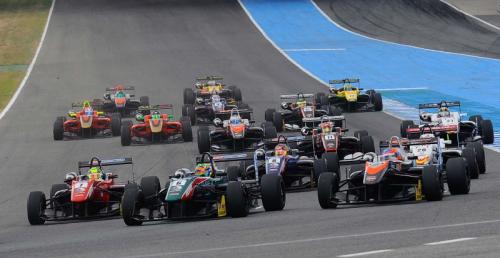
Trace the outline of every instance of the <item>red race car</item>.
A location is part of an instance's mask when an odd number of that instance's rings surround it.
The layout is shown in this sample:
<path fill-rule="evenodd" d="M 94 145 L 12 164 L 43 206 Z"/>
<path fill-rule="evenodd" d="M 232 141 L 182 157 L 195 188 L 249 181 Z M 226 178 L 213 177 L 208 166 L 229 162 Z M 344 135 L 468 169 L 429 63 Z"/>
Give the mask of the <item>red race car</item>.
<path fill-rule="evenodd" d="M 125 121 L 121 128 L 121 144 L 124 146 L 128 146 L 133 142 L 151 143 L 160 142 L 171 142 L 181 140 L 188 142 L 193 140 L 190 117 L 182 117 L 180 121 L 172 121 L 173 119 L 172 105 L 168 104 L 164 104 L 162 105 L 158 105 L 142 107 L 139 107 L 139 112 L 136 116 L 136 120 L 140 122 L 139 124 L 135 124 L 131 121 Z M 161 113 L 157 110 L 169 110 L 169 114 Z"/>
<path fill-rule="evenodd" d="M 28 199 L 27 208 L 28 220 L 31 225 L 39 225 L 43 224 L 47 221 L 55 221 L 102 218 L 120 215 L 120 204 L 125 188 L 125 184 L 115 182 L 117 175 L 103 172 L 103 167 L 108 166 L 123 165 L 132 164 L 132 158 L 120 158 L 108 160 L 101 160 L 95 157 L 88 161 L 82 161 L 78 163 L 78 174 L 74 172 L 66 174 L 65 180 L 63 184 L 53 184 L 50 191 L 50 195 L 48 200 L 43 192 L 39 191 L 30 192 Z M 81 168 L 88 168 L 87 174 L 81 174 Z"/>
<path fill-rule="evenodd" d="M 65 136 L 77 136 L 89 138 L 99 134 L 104 135 L 120 136 L 121 118 L 120 113 L 113 113 L 109 115 L 104 115 L 104 113 L 93 109 L 90 101 L 85 101 L 81 104 L 73 104 L 72 107 L 82 106 L 82 110 L 76 112 L 71 109 L 68 113 L 69 119 L 63 116 L 57 117 L 53 127 L 53 136 L 54 140 L 63 140 Z"/>

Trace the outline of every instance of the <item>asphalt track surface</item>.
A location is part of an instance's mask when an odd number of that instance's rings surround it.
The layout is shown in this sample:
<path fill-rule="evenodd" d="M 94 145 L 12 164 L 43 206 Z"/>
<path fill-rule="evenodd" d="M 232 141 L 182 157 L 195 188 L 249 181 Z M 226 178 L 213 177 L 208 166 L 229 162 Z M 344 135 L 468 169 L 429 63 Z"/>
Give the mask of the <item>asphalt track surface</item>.
<path fill-rule="evenodd" d="M 29 226 L 26 217 L 26 198 L 30 190 L 49 190 L 51 184 L 61 182 L 66 171 L 75 169 L 76 161 L 85 160 L 94 155 L 104 158 L 130 156 L 134 157 L 136 175 L 158 175 L 163 183 L 176 167 L 191 167 L 196 150 L 195 143 L 164 145 L 121 147 L 118 138 L 52 142 L 52 123 L 57 115 L 63 115 L 71 103 L 85 97 L 100 97 L 105 87 L 118 83 L 136 85 L 138 95 L 150 95 L 152 103 L 170 103 L 181 107 L 182 88 L 189 86 L 196 75 L 203 74 L 220 74 L 243 88 L 243 97 L 256 111 L 257 119 L 262 119 L 265 107 L 277 105 L 279 93 L 324 91 L 323 85 L 308 77 L 279 54 L 258 32 L 235 1 L 147 1 L 117 0 L 97 1 L 67 0 L 56 3 L 46 40 L 28 83 L 12 108 L 0 122 L 0 160 L 2 164 L 0 171 L 0 257 L 7 257 L 311 257 L 325 257 L 383 249 L 395 249 L 402 256 L 440 256 L 451 253 L 455 256 L 497 257 L 500 223 L 500 208 L 497 191 L 500 181 L 498 155 L 487 151 L 488 173 L 472 183 L 471 195 L 447 197 L 440 203 L 421 202 L 408 204 L 320 210 L 315 192 L 288 194 L 285 211 L 268 213 L 258 211 L 245 218 L 172 223 L 139 227 L 126 227 L 121 219 L 37 226 Z M 365 128 L 379 140 L 398 133 L 399 120 L 383 113 L 348 114 L 349 128 Z M 421 244 L 464 237 L 478 237 L 457 249 L 451 244 L 432 249 Z M 126 181 L 131 175 L 130 170 L 119 171 L 120 178 Z"/>

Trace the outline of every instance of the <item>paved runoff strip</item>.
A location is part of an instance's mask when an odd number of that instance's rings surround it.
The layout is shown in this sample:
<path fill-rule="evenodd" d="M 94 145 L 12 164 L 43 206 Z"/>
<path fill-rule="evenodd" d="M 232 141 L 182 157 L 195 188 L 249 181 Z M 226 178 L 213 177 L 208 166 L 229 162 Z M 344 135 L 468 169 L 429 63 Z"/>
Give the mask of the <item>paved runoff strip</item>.
<path fill-rule="evenodd" d="M 446 244 L 454 243 L 459 242 L 467 241 L 476 239 L 478 238 L 472 237 L 468 238 L 462 238 L 447 240 L 435 242 L 427 243 L 423 245 L 430 246 Z"/>
<path fill-rule="evenodd" d="M 342 255 L 336 256 L 340 258 L 353 257 L 363 256 L 376 254 L 388 252 L 393 251 L 393 249 L 386 249 L 382 250 L 377 250 L 364 252 L 356 253 Z"/>

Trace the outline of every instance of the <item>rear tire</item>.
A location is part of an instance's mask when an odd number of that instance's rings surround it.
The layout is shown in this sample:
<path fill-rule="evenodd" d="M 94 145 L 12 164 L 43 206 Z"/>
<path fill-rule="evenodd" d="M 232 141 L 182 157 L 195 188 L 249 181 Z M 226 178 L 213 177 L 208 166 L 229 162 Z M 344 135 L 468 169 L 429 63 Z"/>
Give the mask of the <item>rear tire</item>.
<path fill-rule="evenodd" d="M 354 133 L 354 137 L 358 138 L 360 140 L 362 136 L 367 136 L 369 135 L 367 131 L 365 130 L 358 130 L 360 131 L 355 131 Z"/>
<path fill-rule="evenodd" d="M 375 111 L 382 111 L 383 109 L 383 104 L 382 97 L 380 93 L 374 93 L 373 96 L 373 102 Z"/>
<path fill-rule="evenodd" d="M 263 129 L 264 129 L 264 138 L 266 139 L 270 139 L 277 138 L 277 132 L 276 127 L 272 124 L 274 123 L 266 123 Z"/>
<path fill-rule="evenodd" d="M 460 157 L 456 158 L 450 158 L 446 163 L 446 168 L 447 182 L 449 190 L 451 195 L 464 194 L 468 194 L 470 189 L 470 178 L 467 172 L 466 167 L 466 160 Z"/>
<path fill-rule="evenodd" d="M 234 99 L 237 101 L 242 101 L 242 96 L 241 89 L 240 89 L 236 87 L 235 86 L 232 90 L 232 94 Z"/>
<path fill-rule="evenodd" d="M 141 178 L 140 184 L 142 192 L 142 197 L 145 203 L 149 205 L 153 205 L 157 203 L 158 201 L 158 194 L 161 189 L 160 179 L 156 176 L 148 176 Z"/>
<path fill-rule="evenodd" d="M 486 144 L 493 144 L 494 142 L 494 135 L 493 126 L 491 120 L 483 120 L 481 121 L 480 122 L 480 132 L 483 139 L 483 142 Z"/>
<path fill-rule="evenodd" d="M 326 172 L 327 172 L 327 168 L 326 159 L 321 158 L 323 159 L 318 159 L 314 160 L 313 167 L 313 173 L 314 177 L 313 179 L 315 183 L 319 182 L 317 181 L 320 175 Z"/>
<path fill-rule="evenodd" d="M 277 111 L 274 109 L 266 109 L 265 114 L 265 121 L 273 122 L 274 120 L 274 113 Z"/>
<path fill-rule="evenodd" d="M 128 184 L 125 188 L 121 203 L 121 209 L 122 217 L 126 225 L 131 226 L 137 226 L 142 225 L 142 221 L 135 218 L 136 213 L 140 208 L 141 203 L 140 202 L 140 192 L 136 184 Z"/>
<path fill-rule="evenodd" d="M 198 149 L 200 154 L 207 152 L 210 152 L 211 147 L 210 140 L 210 131 L 207 129 L 209 128 L 205 129 L 199 128 L 201 129 L 198 129 L 197 133 Z"/>
<path fill-rule="evenodd" d="M 361 150 L 363 153 L 374 152 L 375 152 L 375 148 L 374 141 L 372 136 L 361 136 L 360 143 L 361 141 Z"/>
<path fill-rule="evenodd" d="M 120 113 L 112 113 L 111 116 L 111 127 L 112 135 L 115 136 L 120 136 L 121 132 L 121 117 Z"/>
<path fill-rule="evenodd" d="M 484 148 L 482 141 L 476 141 L 468 144 L 468 146 L 472 147 L 475 151 L 476 155 L 476 159 L 478 164 L 479 172 L 480 174 L 484 174 L 486 171 L 485 155 Z"/>
<path fill-rule="evenodd" d="M 194 89 L 189 88 L 185 88 L 183 94 L 183 95 L 184 104 L 189 104 L 194 105 L 195 103 L 195 94 L 193 90 Z"/>
<path fill-rule="evenodd" d="M 273 116 L 273 123 L 278 133 L 283 131 L 283 121 L 282 116 L 280 112 L 275 112 Z"/>
<path fill-rule="evenodd" d="M 240 166 L 229 166 L 226 171 L 227 175 L 228 182 L 229 181 L 238 181 L 238 179 L 241 175 L 240 168 Z"/>
<path fill-rule="evenodd" d="M 284 208 L 286 201 L 286 196 L 284 188 L 284 183 L 281 176 L 274 174 L 264 174 L 261 179 L 261 189 L 262 201 L 265 211 L 274 211 L 281 210 Z"/>
<path fill-rule="evenodd" d="M 442 179 L 438 170 L 436 166 L 427 166 L 423 168 L 422 177 L 422 192 L 425 196 L 426 200 L 431 201 L 438 201 L 442 200 L 443 194 L 442 183 Z"/>
<path fill-rule="evenodd" d="M 337 204 L 334 202 L 332 200 L 338 190 L 338 185 L 339 183 L 337 175 L 333 173 L 323 173 L 318 180 L 318 200 L 321 208 L 325 209 L 336 208 Z"/>
<path fill-rule="evenodd" d="M 132 139 L 131 132 L 131 128 L 133 124 L 131 121 L 124 121 L 124 122 L 121 127 L 121 145 L 124 146 L 130 146 L 131 144 Z"/>
<path fill-rule="evenodd" d="M 149 98 L 148 96 L 141 96 L 140 99 L 140 105 L 143 106 L 148 106 L 150 105 Z"/>
<path fill-rule="evenodd" d="M 413 120 L 404 120 L 401 122 L 400 129 L 400 133 L 401 137 L 405 138 L 409 137 L 407 135 L 407 129 L 414 125 L 415 125 Z"/>
<path fill-rule="evenodd" d="M 469 117 L 469 121 L 473 121 L 474 122 L 479 126 L 480 123 L 483 119 L 484 118 L 480 115 L 473 115 Z"/>
<path fill-rule="evenodd" d="M 478 179 L 479 177 L 479 169 L 477 160 L 476 155 L 477 157 L 475 150 L 471 147 L 466 147 L 466 148 L 462 150 L 462 157 L 465 158 L 467 164 L 468 172 L 469 170 L 469 175 L 471 179 Z"/>
<path fill-rule="evenodd" d="M 180 123 L 181 121 L 182 129 L 182 137 L 185 143 L 186 142 L 192 142 L 193 138 L 193 136 L 191 124 L 189 117 L 182 117 Z"/>
<path fill-rule="evenodd" d="M 196 123 L 196 114 L 194 106 L 190 104 L 184 104 L 182 108 L 182 116 L 190 117 L 189 118 L 191 122 L 191 125 L 195 125 Z"/>
<path fill-rule="evenodd" d="M 63 140 L 64 136 L 64 127 L 65 117 L 60 116 L 62 117 L 57 117 L 54 123 L 53 128 L 53 136 L 54 140 L 58 141 L 59 140 Z"/>
<path fill-rule="evenodd" d="M 44 193 L 40 191 L 36 191 L 34 192 L 30 192 L 27 203 L 27 208 L 28 220 L 31 225 L 41 225 L 45 223 L 45 219 L 43 217 L 46 207 L 46 198 Z"/>
<path fill-rule="evenodd" d="M 226 203 L 227 211 L 230 216 L 234 218 L 241 217 L 246 217 L 249 211 L 249 207 L 247 203 L 247 196 L 245 195 L 243 187 L 241 183 L 236 181 L 232 181 L 228 183 L 226 193 L 227 198 Z"/>
<path fill-rule="evenodd" d="M 340 169 L 338 153 L 330 152 L 326 152 L 322 154 L 322 159 L 324 159 L 326 164 L 326 171 L 329 172 L 336 174 L 339 179 L 340 177 Z"/>

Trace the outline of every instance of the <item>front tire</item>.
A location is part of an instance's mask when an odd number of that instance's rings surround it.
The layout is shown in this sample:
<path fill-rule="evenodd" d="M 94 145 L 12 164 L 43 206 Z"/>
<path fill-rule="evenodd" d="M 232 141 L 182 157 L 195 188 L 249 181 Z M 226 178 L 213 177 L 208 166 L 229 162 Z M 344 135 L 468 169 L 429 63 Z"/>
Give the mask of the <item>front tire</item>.
<path fill-rule="evenodd" d="M 140 202 L 140 192 L 136 184 L 131 184 L 126 186 L 122 199 L 121 205 L 121 209 L 122 217 L 126 225 L 131 226 L 137 226 L 142 225 L 142 221 L 136 218 L 136 214 L 140 208 L 141 203 Z"/>
<path fill-rule="evenodd" d="M 407 133 L 407 129 L 415 125 L 413 120 L 405 120 L 401 122 L 400 129 L 400 133 L 401 137 L 406 138 L 408 137 Z"/>
<path fill-rule="evenodd" d="M 442 183 L 442 179 L 440 174 L 436 166 L 427 166 L 423 168 L 422 177 L 422 191 L 428 201 L 438 201 L 442 200 L 443 194 Z"/>
<path fill-rule="evenodd" d="M 131 128 L 133 124 L 131 121 L 126 121 L 122 124 L 121 129 L 121 145 L 124 146 L 130 146 L 132 141 L 131 130 Z"/>
<path fill-rule="evenodd" d="M 283 123 L 282 114 L 279 112 L 275 112 L 273 116 L 273 123 L 278 133 L 283 131 Z"/>
<path fill-rule="evenodd" d="M 458 157 L 456 158 L 450 158 L 446 163 L 446 168 L 447 182 L 449 190 L 452 195 L 463 194 L 468 194 L 470 189 L 470 178 L 467 172 L 466 167 L 466 162 L 464 158 Z"/>
<path fill-rule="evenodd" d="M 265 211 L 276 211 L 281 210 L 284 208 L 286 201 L 286 196 L 284 188 L 284 183 L 281 176 L 274 174 L 264 174 L 261 179 L 261 189 L 262 201 Z"/>
<path fill-rule="evenodd" d="M 53 136 L 54 140 L 58 141 L 59 140 L 63 140 L 64 136 L 64 127 L 65 117 L 60 116 L 62 117 L 57 117 L 54 123 L 53 128 Z"/>
<path fill-rule="evenodd" d="M 198 149 L 200 154 L 207 152 L 210 152 L 211 147 L 210 140 L 210 132 L 207 127 L 207 129 L 202 129 L 205 127 L 200 127 L 197 132 Z"/>
<path fill-rule="evenodd" d="M 491 120 L 484 120 L 480 121 L 480 129 L 481 135 L 485 144 L 493 144 L 494 142 L 494 135 L 493 126 Z"/>
<path fill-rule="evenodd" d="M 181 121 L 182 131 L 182 137 L 185 143 L 186 142 L 192 142 L 193 138 L 191 123 L 190 119 L 187 117 L 182 117 L 180 123 Z"/>
<path fill-rule="evenodd" d="M 30 192 L 27 203 L 27 208 L 28 220 L 31 225 L 41 225 L 45 223 L 44 215 L 46 207 L 46 198 L 44 193 L 40 191 Z"/>
<path fill-rule="evenodd" d="M 112 113 L 111 116 L 111 127 L 112 135 L 115 136 L 120 136 L 121 132 L 121 115 L 118 113 Z"/>
<path fill-rule="evenodd" d="M 322 209 L 326 209 L 335 208 L 337 207 L 337 203 L 332 201 L 335 195 L 338 190 L 338 185 L 339 183 L 337 175 L 334 173 L 324 173 L 319 176 L 318 182 L 318 201 Z"/>
<path fill-rule="evenodd" d="M 229 215 L 234 218 L 242 217 L 246 217 L 249 211 L 249 207 L 247 203 L 247 197 L 245 194 L 243 187 L 241 183 L 237 181 L 232 181 L 228 183 L 226 191 L 227 200 L 226 201 L 227 210 Z"/>

